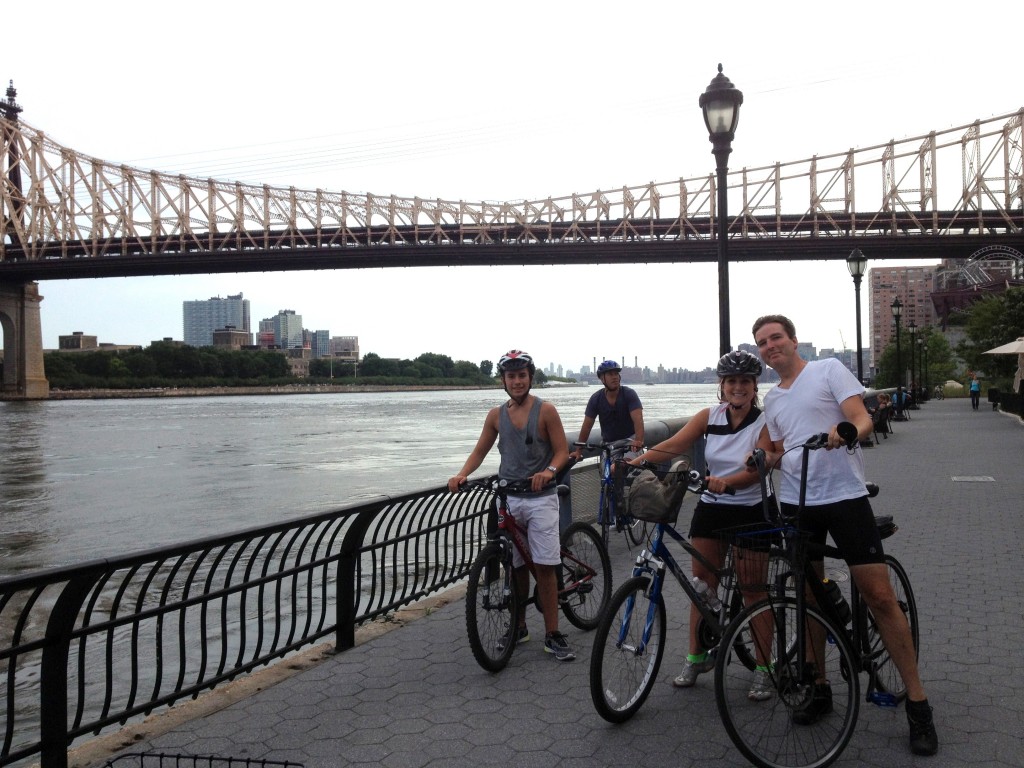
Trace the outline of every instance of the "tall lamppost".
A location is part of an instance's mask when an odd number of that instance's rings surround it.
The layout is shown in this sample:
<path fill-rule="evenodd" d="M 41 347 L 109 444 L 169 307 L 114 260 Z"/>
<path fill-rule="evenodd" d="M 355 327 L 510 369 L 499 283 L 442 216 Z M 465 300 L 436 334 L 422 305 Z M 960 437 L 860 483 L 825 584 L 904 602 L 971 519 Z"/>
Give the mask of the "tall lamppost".
<path fill-rule="evenodd" d="M 921 336 L 918 337 L 918 391 L 922 393 L 919 399 L 924 400 L 928 392 L 928 387 L 925 386 L 925 329 L 921 329 Z"/>
<path fill-rule="evenodd" d="M 729 288 L 727 250 L 728 201 L 727 162 L 739 117 L 739 108 L 743 101 L 743 95 L 722 72 L 723 65 L 719 64 L 717 73 L 699 100 L 716 161 L 717 179 L 717 243 L 720 327 L 720 354 L 724 355 L 731 350 L 729 308 Z"/>
<path fill-rule="evenodd" d="M 861 309 L 860 296 L 861 281 L 866 269 L 867 259 L 859 249 L 854 249 L 847 259 L 847 264 L 855 286 L 855 306 L 857 361 L 857 374 L 859 382 L 864 383 L 862 363 Z"/>
<path fill-rule="evenodd" d="M 922 376 L 922 382 L 924 389 L 925 397 L 928 397 L 929 390 L 928 371 L 928 345 L 926 341 L 923 345 L 924 360 Z"/>
<path fill-rule="evenodd" d="M 900 322 L 902 310 L 902 304 L 898 296 L 893 301 L 890 308 L 895 322 L 896 332 L 896 377 L 897 385 L 896 414 L 895 418 L 898 420 L 903 420 L 903 378 L 901 365 L 900 334 Z"/>
<path fill-rule="evenodd" d="M 915 394 L 917 370 L 915 366 L 915 359 L 916 337 L 917 326 L 915 321 L 911 320 L 908 325 L 908 329 L 911 335 L 911 343 L 910 345 L 911 357 L 909 391 L 911 398 L 913 398 L 913 405 L 916 406 L 917 402 Z"/>

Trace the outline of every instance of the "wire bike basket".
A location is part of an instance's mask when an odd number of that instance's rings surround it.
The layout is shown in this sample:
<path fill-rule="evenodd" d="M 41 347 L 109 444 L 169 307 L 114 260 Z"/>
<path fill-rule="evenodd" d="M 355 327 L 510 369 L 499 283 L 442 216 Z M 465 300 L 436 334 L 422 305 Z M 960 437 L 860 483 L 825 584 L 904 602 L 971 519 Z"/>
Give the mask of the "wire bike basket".
<path fill-rule="evenodd" d="M 112 758 L 103 764 L 102 768 L 304 768 L 303 763 L 252 758 L 226 757 L 210 755 L 191 755 L 156 752 L 139 752 L 135 753 L 125 753 Z"/>
<path fill-rule="evenodd" d="M 647 522 L 674 525 L 678 517 L 682 502 L 690 482 L 689 467 L 689 460 L 685 457 L 673 463 L 668 472 L 658 473 L 650 469 L 634 467 L 625 478 L 626 511 L 629 516 Z"/>

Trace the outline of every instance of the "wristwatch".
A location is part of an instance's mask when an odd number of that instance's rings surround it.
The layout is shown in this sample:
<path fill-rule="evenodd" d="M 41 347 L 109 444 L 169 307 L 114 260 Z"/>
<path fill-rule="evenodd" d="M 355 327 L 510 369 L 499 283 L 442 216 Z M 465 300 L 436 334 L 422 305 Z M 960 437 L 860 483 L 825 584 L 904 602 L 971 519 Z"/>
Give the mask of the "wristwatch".
<path fill-rule="evenodd" d="M 550 465 L 545 469 L 551 472 L 555 475 L 557 475 L 559 471 L 557 467 Z"/>

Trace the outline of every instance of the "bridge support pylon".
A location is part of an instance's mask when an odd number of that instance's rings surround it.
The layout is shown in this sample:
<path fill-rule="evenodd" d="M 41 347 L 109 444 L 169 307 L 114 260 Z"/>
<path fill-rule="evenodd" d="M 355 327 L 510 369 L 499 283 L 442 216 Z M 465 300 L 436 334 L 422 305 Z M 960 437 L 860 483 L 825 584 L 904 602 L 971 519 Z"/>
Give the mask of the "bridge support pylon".
<path fill-rule="evenodd" d="M 34 282 L 22 283 L 0 282 L 0 326 L 3 332 L 3 371 L 0 400 L 26 400 L 47 399 L 49 395 L 49 385 L 44 372 L 40 303 L 43 297 L 39 295 L 38 284 Z"/>

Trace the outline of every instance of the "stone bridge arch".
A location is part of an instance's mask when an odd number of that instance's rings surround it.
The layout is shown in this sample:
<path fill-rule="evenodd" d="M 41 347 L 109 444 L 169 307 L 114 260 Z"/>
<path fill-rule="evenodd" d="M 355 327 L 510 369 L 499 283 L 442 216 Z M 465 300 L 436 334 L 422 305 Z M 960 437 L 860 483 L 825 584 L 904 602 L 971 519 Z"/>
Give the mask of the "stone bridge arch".
<path fill-rule="evenodd" d="M 3 336 L 3 374 L 0 386 L 0 399 L 8 400 L 27 399 L 46 399 L 49 395 L 49 386 L 44 373 L 40 307 L 41 297 L 38 290 L 38 283 L 0 283 L 0 326 Z"/>

